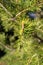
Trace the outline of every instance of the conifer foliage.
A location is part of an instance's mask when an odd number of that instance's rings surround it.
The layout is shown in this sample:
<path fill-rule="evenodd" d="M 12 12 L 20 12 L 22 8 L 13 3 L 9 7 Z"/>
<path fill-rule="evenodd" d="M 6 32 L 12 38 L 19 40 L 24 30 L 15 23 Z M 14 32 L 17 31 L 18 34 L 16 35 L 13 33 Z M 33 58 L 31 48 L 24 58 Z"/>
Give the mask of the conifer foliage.
<path fill-rule="evenodd" d="M 43 65 L 43 0 L 0 0 L 0 65 Z"/>

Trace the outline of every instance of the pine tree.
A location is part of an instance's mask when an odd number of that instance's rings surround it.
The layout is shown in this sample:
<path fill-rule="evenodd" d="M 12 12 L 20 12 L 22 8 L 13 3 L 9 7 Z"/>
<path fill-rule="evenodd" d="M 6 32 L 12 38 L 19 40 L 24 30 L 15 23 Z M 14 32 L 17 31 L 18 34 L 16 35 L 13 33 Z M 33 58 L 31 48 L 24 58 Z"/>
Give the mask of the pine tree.
<path fill-rule="evenodd" d="M 43 65 L 43 0 L 0 0 L 0 59 L 1 57 L 0 61 L 0 65 L 4 65 L 2 64 L 7 65 Z"/>

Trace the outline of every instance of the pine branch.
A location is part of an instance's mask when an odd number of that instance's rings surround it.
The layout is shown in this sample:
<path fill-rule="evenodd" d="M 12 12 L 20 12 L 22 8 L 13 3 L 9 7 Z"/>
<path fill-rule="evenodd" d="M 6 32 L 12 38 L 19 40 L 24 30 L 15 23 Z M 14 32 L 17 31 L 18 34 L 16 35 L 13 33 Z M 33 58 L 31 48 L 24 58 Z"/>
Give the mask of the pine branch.
<path fill-rule="evenodd" d="M 43 39 L 38 36 L 37 34 L 33 34 L 33 37 L 39 39 L 40 41 L 38 42 L 43 42 Z"/>
<path fill-rule="evenodd" d="M 31 58 L 32 59 L 28 59 L 28 63 L 25 65 L 30 65 L 30 63 L 31 63 L 33 58 L 38 55 L 37 54 L 36 52 Z"/>
<path fill-rule="evenodd" d="M 0 42 L 0 45 L 4 47 L 6 49 L 10 51 L 14 50 L 5 45 Z"/>

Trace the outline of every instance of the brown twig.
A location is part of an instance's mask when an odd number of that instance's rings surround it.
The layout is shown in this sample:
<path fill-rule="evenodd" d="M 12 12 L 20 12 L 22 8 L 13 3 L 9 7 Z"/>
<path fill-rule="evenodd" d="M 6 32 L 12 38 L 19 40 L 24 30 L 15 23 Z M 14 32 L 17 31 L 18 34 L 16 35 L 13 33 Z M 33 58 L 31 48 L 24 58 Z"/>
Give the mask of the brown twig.
<path fill-rule="evenodd" d="M 14 50 L 5 45 L 0 42 L 0 45 L 4 47 L 6 49 L 10 51 Z"/>
<path fill-rule="evenodd" d="M 14 16 L 3 6 L 0 2 L 0 6 L 5 10 L 5 12 L 13 18 L 9 18 L 8 21 L 12 20 L 11 21 L 17 20 L 16 19 L 16 17 L 20 15 L 24 12 L 30 9 L 28 8 L 27 8 L 23 10 L 17 14 L 16 15 L 15 17 L 12 17 Z"/>
<path fill-rule="evenodd" d="M 0 3 L 0 5 L 6 13 L 12 17 L 14 16 L 3 6 L 4 5 Z"/>
<path fill-rule="evenodd" d="M 16 20 L 16 17 L 19 16 L 24 12 L 30 9 L 28 8 L 23 10 L 17 14 L 16 15 L 15 17 L 8 19 L 8 21 L 12 20 L 12 21 Z"/>

